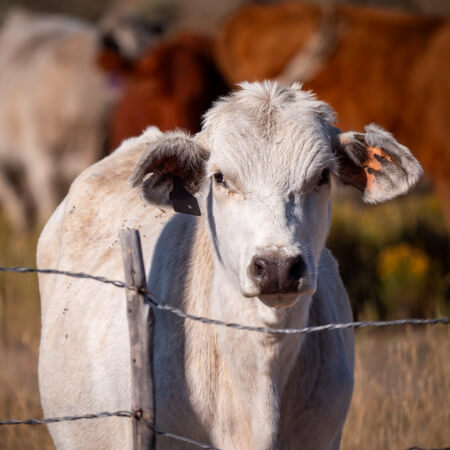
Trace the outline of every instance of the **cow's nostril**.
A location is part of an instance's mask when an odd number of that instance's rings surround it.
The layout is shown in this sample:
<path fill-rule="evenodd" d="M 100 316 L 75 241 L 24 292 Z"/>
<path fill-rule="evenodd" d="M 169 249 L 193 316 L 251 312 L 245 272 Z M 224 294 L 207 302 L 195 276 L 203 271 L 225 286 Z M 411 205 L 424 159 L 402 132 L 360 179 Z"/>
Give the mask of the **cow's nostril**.
<path fill-rule="evenodd" d="M 264 260 L 260 258 L 256 258 L 254 261 L 254 272 L 257 278 L 263 276 L 266 271 L 266 264 Z"/>
<path fill-rule="evenodd" d="M 304 275 L 306 268 L 306 266 L 302 256 L 297 256 L 292 262 L 292 264 L 289 270 L 289 279 L 294 280 L 299 280 Z"/>

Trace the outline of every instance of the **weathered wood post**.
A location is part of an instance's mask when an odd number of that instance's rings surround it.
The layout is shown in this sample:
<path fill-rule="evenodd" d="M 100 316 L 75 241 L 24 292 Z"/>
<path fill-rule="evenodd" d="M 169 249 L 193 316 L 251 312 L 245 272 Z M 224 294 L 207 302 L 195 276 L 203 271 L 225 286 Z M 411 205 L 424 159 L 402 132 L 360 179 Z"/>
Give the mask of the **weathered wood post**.
<path fill-rule="evenodd" d="M 127 301 L 127 312 L 130 341 L 130 351 L 132 374 L 132 402 L 131 407 L 132 411 L 137 411 L 142 420 L 133 420 L 133 450 L 155 450 L 155 433 L 145 423 L 154 423 L 154 391 L 152 362 L 153 356 L 153 327 L 154 317 L 152 307 L 145 303 L 145 295 L 127 289 L 126 293 Z M 138 288 L 147 289 L 146 278 L 139 232 L 135 230 L 122 230 L 120 236 L 126 283 Z"/>

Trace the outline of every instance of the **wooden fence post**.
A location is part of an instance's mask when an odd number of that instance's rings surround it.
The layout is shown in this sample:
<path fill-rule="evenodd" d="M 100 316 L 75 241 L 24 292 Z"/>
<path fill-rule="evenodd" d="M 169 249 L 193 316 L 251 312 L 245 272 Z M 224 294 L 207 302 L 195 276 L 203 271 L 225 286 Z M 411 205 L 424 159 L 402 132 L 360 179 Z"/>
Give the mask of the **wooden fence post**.
<path fill-rule="evenodd" d="M 132 374 L 132 400 L 131 407 L 132 411 L 137 411 L 143 420 L 133 420 L 133 450 L 155 450 L 155 435 L 152 429 L 143 422 L 154 423 L 154 392 L 152 360 L 153 356 L 153 327 L 154 317 L 152 307 L 145 303 L 145 295 L 127 289 L 126 293 L 127 301 L 127 312 L 130 341 L 130 351 Z M 147 289 L 146 278 L 139 232 L 135 230 L 124 230 L 119 233 L 123 257 L 126 283 L 138 288 Z"/>

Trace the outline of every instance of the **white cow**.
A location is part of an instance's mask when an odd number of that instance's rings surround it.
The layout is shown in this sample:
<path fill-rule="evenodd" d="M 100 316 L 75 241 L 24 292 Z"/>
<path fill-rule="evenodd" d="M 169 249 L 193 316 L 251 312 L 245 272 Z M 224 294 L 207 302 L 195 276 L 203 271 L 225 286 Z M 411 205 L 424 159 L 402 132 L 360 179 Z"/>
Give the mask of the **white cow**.
<path fill-rule="evenodd" d="M 115 153 L 81 173 L 46 226 L 38 244 L 38 267 L 52 267 L 123 279 L 122 257 L 117 237 L 120 228 L 138 228 L 142 236 L 144 256 L 149 266 L 149 288 L 164 302 L 196 315 L 257 326 L 284 328 L 352 321 L 351 308 L 333 257 L 324 247 L 330 223 L 331 180 L 339 179 L 360 189 L 366 202 L 384 201 L 407 191 L 418 179 L 422 169 L 410 152 L 386 132 L 371 124 L 364 133 L 342 133 L 333 126 L 335 118 L 331 108 L 295 84 L 288 88 L 267 82 L 242 84 L 240 89 L 217 103 L 207 114 L 202 132 L 193 137 L 180 132 L 162 134 L 152 127 L 139 137 L 126 140 Z M 156 310 L 154 361 L 157 428 L 227 449 L 337 449 L 353 389 L 353 334 L 350 330 L 301 335 L 274 335 L 217 327 L 179 318 L 168 312 Z M 90 281 L 44 275 L 39 278 L 42 303 L 42 331 L 39 372 L 41 398 L 45 417 L 130 408 L 130 378 L 129 347 L 124 290 Z M 131 444 L 130 419 L 108 418 L 50 425 L 50 432 L 58 449 L 129 449 Z M 165 437 L 157 437 L 158 449 L 191 448 L 187 445 Z M 171 202 L 178 210 L 195 211 L 197 198 L 201 216 L 172 213 Z M 127 182 L 131 174 L 131 184 L 140 190 L 141 196 Z"/>
<path fill-rule="evenodd" d="M 152 32 L 126 18 L 108 21 L 103 27 L 92 25 L 70 17 L 47 14 L 39 14 L 20 9 L 13 9 L 8 13 L 0 32 L 0 203 L 15 230 L 30 226 L 30 217 L 26 200 L 28 194 L 29 205 L 41 223 L 45 222 L 58 204 L 71 182 L 81 171 L 102 157 L 106 122 L 110 110 L 119 93 L 117 80 L 100 69 L 96 61 L 105 46 L 119 56 L 136 56 L 144 43 L 133 45 L 133 25 L 135 40 L 149 42 Z"/>

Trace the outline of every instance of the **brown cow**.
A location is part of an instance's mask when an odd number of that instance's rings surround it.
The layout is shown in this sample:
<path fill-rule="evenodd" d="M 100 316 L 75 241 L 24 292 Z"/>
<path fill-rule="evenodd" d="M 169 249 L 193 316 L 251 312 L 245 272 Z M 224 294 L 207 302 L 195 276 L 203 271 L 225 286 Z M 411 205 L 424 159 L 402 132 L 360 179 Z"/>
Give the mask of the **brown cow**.
<path fill-rule="evenodd" d="M 234 83 L 244 80 L 259 80 L 273 77 L 285 83 L 302 80 L 306 89 L 311 89 L 334 107 L 338 114 L 338 125 L 344 129 L 361 129 L 365 123 L 376 122 L 393 132 L 412 149 L 434 182 L 450 228 L 450 141 L 448 137 L 448 126 L 450 122 L 450 20 L 415 16 L 404 13 L 341 5 L 325 12 L 320 7 L 294 2 L 268 6 L 252 5 L 242 9 L 225 23 L 217 43 L 218 62 L 228 81 Z"/>
<path fill-rule="evenodd" d="M 126 138 L 140 134 L 148 125 L 155 125 L 164 131 L 180 127 L 193 133 L 200 131 L 202 115 L 217 97 L 227 92 L 227 87 L 213 60 L 213 44 L 208 38 L 189 33 L 182 33 L 161 44 L 142 57 L 131 70 L 126 88 L 112 116 L 110 134 L 110 148 L 115 148 Z"/>

